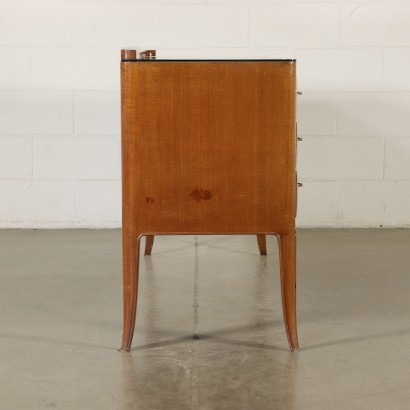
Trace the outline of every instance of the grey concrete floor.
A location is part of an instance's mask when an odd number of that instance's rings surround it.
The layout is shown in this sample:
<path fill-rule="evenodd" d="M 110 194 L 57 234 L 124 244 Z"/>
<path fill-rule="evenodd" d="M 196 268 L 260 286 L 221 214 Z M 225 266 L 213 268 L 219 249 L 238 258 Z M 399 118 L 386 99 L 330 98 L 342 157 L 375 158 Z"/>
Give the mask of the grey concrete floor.
<path fill-rule="evenodd" d="M 266 409 L 410 409 L 410 230 L 300 230 L 298 246 L 298 313 L 300 350 L 294 354 L 288 351 L 281 308 L 276 238 L 268 238 L 269 253 L 267 257 L 259 257 L 255 236 L 157 237 L 152 256 L 141 259 L 140 288 L 136 329 L 132 352 L 118 352 L 122 330 L 121 235 L 120 230 L 2 230 L 0 236 L 0 409 L 201 409 L 261 410 Z"/>

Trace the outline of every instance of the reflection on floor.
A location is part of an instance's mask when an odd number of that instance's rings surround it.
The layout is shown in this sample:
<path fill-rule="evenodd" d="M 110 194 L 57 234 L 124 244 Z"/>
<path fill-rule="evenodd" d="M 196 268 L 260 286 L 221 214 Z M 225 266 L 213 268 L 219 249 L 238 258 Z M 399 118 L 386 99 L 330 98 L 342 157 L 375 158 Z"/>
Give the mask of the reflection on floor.
<path fill-rule="evenodd" d="M 408 409 L 410 400 L 410 319 L 410 274 L 410 230 L 311 230 L 298 231 L 298 312 L 300 352 L 289 353 L 282 317 L 276 237 L 268 237 L 268 257 L 260 257 L 255 236 L 191 236 L 157 237 L 151 257 L 142 257 L 137 322 L 132 352 L 118 352 L 122 330 L 121 235 L 120 230 L 0 230 L 0 402 L 3 409 L 134 409 L 151 410 L 217 409 L 248 410 L 281 409 Z"/>

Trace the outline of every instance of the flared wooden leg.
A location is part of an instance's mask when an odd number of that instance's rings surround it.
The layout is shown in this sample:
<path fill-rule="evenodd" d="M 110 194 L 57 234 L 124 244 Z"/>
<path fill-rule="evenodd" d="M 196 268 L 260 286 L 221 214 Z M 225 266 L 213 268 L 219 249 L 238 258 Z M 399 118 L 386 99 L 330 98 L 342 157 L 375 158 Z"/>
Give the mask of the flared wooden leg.
<path fill-rule="evenodd" d="M 154 241 L 154 235 L 147 235 L 145 238 L 145 251 L 144 255 L 151 255 L 153 245 Z"/>
<path fill-rule="evenodd" d="M 279 243 L 281 281 L 282 303 L 287 336 L 290 349 L 293 351 L 298 349 L 297 325 L 296 312 L 296 234 L 288 234 L 278 237 Z"/>
<path fill-rule="evenodd" d="M 266 236 L 265 234 L 259 234 L 257 235 L 257 239 L 260 255 L 265 256 L 267 255 Z"/>
<path fill-rule="evenodd" d="M 139 239 L 137 235 L 123 234 L 123 287 L 124 319 L 121 351 L 130 351 L 135 326 L 136 310 L 137 305 L 138 287 L 139 257 Z"/>

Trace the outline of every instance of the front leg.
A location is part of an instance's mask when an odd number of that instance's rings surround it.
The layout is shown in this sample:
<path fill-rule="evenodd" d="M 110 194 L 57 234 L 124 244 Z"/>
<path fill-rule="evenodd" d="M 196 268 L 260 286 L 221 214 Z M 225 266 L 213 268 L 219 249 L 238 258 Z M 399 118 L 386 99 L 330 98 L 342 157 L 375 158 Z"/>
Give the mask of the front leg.
<path fill-rule="evenodd" d="M 267 255 L 266 236 L 265 234 L 259 234 L 257 235 L 257 239 L 260 255 L 265 256 Z"/>
<path fill-rule="evenodd" d="M 298 345 L 296 312 L 296 233 L 287 233 L 284 235 L 279 235 L 278 238 L 279 243 L 280 263 L 281 288 L 284 319 L 289 346 L 292 352 L 300 347 Z"/>

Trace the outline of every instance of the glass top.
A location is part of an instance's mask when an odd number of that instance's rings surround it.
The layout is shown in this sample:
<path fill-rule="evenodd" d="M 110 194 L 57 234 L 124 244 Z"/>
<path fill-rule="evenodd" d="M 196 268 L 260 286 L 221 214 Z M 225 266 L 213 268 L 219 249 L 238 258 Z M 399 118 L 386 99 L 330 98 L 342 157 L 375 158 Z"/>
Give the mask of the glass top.
<path fill-rule="evenodd" d="M 129 60 L 127 61 L 146 62 L 295 62 L 297 59 L 138 59 L 134 60 Z"/>

